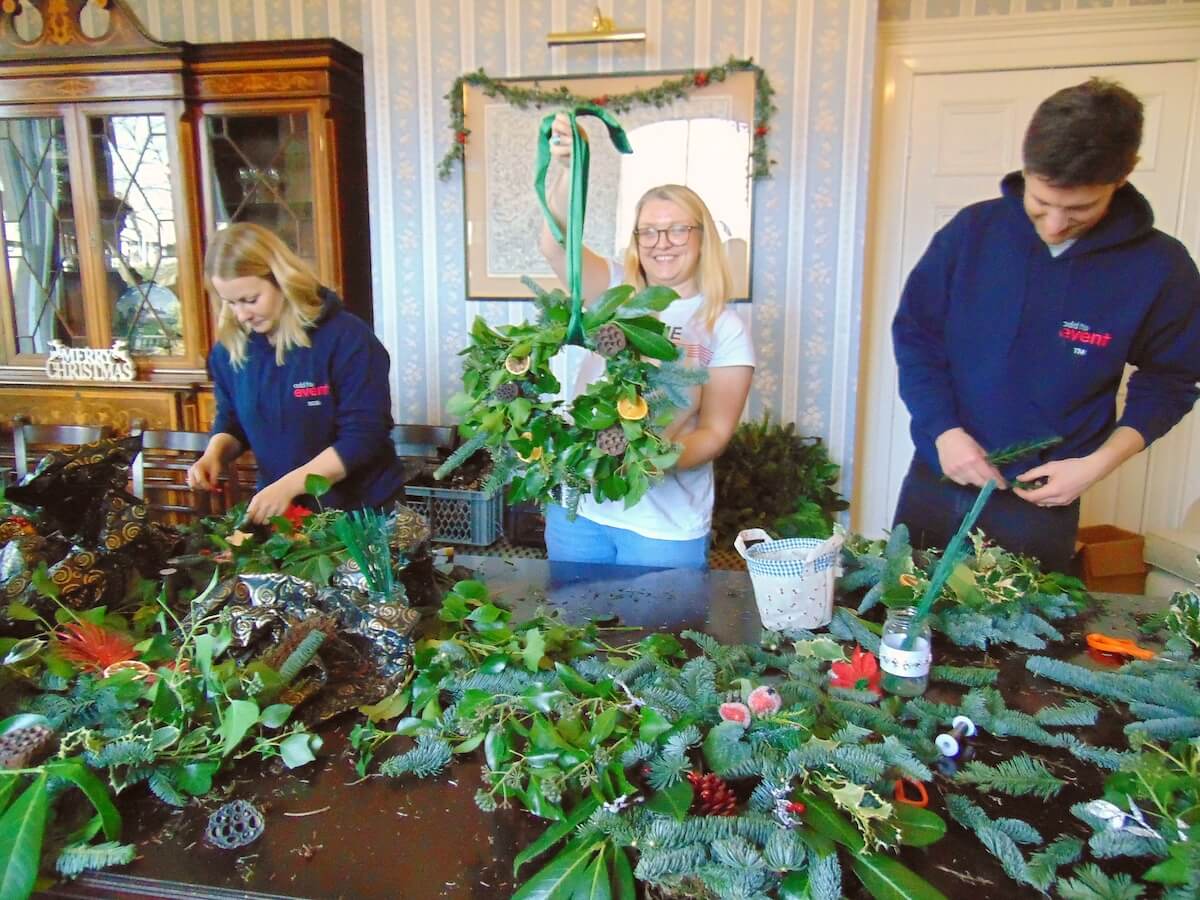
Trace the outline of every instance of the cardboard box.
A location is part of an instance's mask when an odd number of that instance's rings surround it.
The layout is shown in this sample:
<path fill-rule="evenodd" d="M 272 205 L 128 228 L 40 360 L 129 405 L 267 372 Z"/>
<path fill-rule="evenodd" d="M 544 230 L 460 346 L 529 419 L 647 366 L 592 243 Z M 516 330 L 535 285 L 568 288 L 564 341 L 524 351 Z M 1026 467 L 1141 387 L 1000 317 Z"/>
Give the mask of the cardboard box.
<path fill-rule="evenodd" d="M 1142 594 L 1144 590 L 1147 567 L 1144 561 L 1144 536 L 1110 525 L 1098 525 L 1079 528 L 1076 540 L 1076 548 L 1081 560 L 1082 577 L 1087 588 L 1094 591 Z"/>

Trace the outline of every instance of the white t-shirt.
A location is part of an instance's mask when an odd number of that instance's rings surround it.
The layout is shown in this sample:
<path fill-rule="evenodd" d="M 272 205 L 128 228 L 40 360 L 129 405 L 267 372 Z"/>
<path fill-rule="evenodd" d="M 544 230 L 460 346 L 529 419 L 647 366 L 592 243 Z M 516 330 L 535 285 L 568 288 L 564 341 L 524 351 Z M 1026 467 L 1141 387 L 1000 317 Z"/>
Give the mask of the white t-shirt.
<path fill-rule="evenodd" d="M 709 463 L 682 471 L 672 469 L 657 483 L 653 485 L 635 506 L 626 510 L 624 500 L 597 502 L 590 495 L 580 499 L 579 514 L 596 523 L 628 530 L 652 539 L 691 540 L 707 536 L 710 532 L 714 493 L 713 464 Z M 707 329 L 702 311 L 703 294 L 676 300 L 657 317 L 669 327 L 665 335 L 684 350 L 680 362 L 712 368 L 755 365 L 754 351 L 750 334 L 740 316 L 728 306 L 721 314 L 711 332 Z M 604 375 L 605 359 L 598 354 L 588 353 L 582 362 L 576 382 L 576 394 Z M 610 287 L 624 282 L 623 268 L 610 261 Z M 694 421 L 684 426 L 681 433 L 685 433 L 694 427 Z"/>

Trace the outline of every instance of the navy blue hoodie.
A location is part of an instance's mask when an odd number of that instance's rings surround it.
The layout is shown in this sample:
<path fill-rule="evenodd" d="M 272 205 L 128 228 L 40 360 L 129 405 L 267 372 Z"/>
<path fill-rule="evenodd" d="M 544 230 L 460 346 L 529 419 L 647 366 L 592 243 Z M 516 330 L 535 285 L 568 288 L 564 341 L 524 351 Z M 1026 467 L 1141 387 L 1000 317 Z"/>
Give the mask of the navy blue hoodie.
<path fill-rule="evenodd" d="M 287 353 L 282 367 L 276 364 L 275 349 L 264 334 L 250 333 L 244 365 L 235 369 L 224 345 L 215 344 L 208 358 L 218 408 L 211 433 L 228 433 L 253 451 L 259 466 L 259 490 L 333 446 L 348 473 L 321 501 L 325 506 L 346 509 L 384 505 L 400 490 L 405 479 L 390 436 L 392 422 L 388 376 L 390 361 L 387 351 L 364 322 L 345 310 L 333 292 L 322 289 L 323 309 L 314 328 L 308 331 L 311 347 L 295 347 Z"/>
<path fill-rule="evenodd" d="M 912 416 L 911 430 L 918 457 L 940 472 L 934 439 L 949 428 L 962 427 L 988 451 L 1055 435 L 1063 437 L 1061 445 L 1008 466 L 1003 473 L 1010 478 L 1046 461 L 1087 455 L 1102 444 L 1118 424 L 1135 428 L 1148 444 L 1165 433 L 1193 407 L 1200 377 L 1200 274 L 1180 242 L 1153 228 L 1153 214 L 1145 198 L 1128 183 L 1115 192 L 1107 215 L 1056 258 L 1052 256 L 1023 209 L 1023 176 L 1018 171 L 1002 180 L 1002 197 L 966 207 L 940 230 L 908 278 L 892 328 L 901 395 Z M 1136 366 L 1119 423 L 1116 417 L 1116 398 L 1125 363 Z"/>

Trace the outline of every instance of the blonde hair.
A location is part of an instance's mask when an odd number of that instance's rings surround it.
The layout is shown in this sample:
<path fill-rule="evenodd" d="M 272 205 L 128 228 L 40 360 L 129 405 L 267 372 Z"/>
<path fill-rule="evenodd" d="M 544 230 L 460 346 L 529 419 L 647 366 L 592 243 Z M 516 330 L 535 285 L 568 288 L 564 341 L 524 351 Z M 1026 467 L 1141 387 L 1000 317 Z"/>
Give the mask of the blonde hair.
<path fill-rule="evenodd" d="M 205 278 L 207 287 L 219 306 L 216 338 L 228 351 L 235 368 L 241 368 L 247 356 L 248 330 L 238 320 L 233 308 L 222 302 L 212 284 L 212 278 L 231 279 L 243 277 L 259 277 L 272 282 L 279 288 L 283 298 L 283 307 L 273 337 L 277 365 L 282 365 L 288 352 L 296 346 L 310 347 L 311 343 L 307 330 L 313 327 L 322 310 L 321 285 L 314 272 L 273 232 L 252 223 L 235 223 L 217 232 L 209 244 L 205 259 Z"/>
<path fill-rule="evenodd" d="M 645 203 L 650 200 L 662 200 L 672 202 L 681 208 L 701 226 L 701 243 L 697 268 L 699 289 L 705 300 L 701 309 L 707 329 L 711 331 L 732 294 L 732 278 L 724 248 L 720 240 L 715 222 L 703 200 L 690 187 L 674 184 L 666 184 L 648 190 L 637 203 L 634 217 L 635 227 Z M 636 236 L 632 234 L 624 258 L 624 269 L 627 281 L 639 289 L 644 288 L 647 284 Z"/>

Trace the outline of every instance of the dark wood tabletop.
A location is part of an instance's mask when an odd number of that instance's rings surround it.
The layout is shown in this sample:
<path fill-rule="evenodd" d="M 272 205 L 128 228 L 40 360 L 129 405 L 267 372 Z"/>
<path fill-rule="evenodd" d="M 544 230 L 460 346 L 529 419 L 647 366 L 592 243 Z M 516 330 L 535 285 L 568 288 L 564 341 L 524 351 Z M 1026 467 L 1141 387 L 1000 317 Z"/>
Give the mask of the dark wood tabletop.
<path fill-rule="evenodd" d="M 137 844 L 138 859 L 119 870 L 91 874 L 53 888 L 51 897 L 106 897 L 499 898 L 513 894 L 512 858 L 548 824 L 516 809 L 484 814 L 472 800 L 480 781 L 480 761 L 472 754 L 435 779 L 358 778 L 346 738 L 356 717 L 351 714 L 320 730 L 325 746 L 317 763 L 291 773 L 257 761 L 245 761 L 223 776 L 213 794 L 179 811 L 164 805 L 139 786 L 120 799 L 126 827 L 121 840 Z M 542 604 L 562 610 L 571 621 L 615 614 L 624 623 L 659 631 L 703 630 L 728 643 L 756 641 L 762 629 L 746 572 L 657 570 L 487 557 L 459 557 L 458 564 L 470 567 L 520 616 Z M 1014 897 L 1022 893 L 974 838 L 952 825 L 946 838 L 929 848 L 904 848 L 900 858 L 950 897 Z M 1055 801 L 1010 800 L 1004 813 L 1033 820 L 1048 841 L 1066 831 L 1085 833 L 1069 813 L 1070 804 L 1098 796 L 1103 774 L 1060 751 L 982 736 L 975 741 L 976 757 L 992 763 L 1025 750 L 1039 756 L 1069 783 Z M 226 851 L 209 846 L 202 837 L 211 810 L 234 797 L 252 801 L 266 812 L 263 837 L 241 850 Z M 1010 706 L 1032 711 L 1063 698 L 1061 691 L 1046 682 L 1035 683 L 1024 667 L 1025 653 L 1006 648 L 987 661 L 1001 666 L 1000 686 Z M 1137 605 L 1131 598 L 1110 597 L 1100 618 L 1102 627 L 1128 629 Z M 1120 722 L 1107 712 L 1098 727 L 1080 731 L 1092 743 L 1123 746 Z M 1068 639 L 1054 654 L 1081 662 L 1083 623 L 1076 619 L 1061 629 Z M 983 653 L 950 649 L 934 662 L 984 663 Z M 956 700 L 960 692 L 935 685 L 930 699 Z M 941 808 L 939 790 L 948 782 L 940 775 L 931 792 L 931 808 Z"/>

